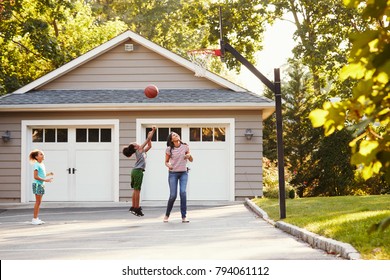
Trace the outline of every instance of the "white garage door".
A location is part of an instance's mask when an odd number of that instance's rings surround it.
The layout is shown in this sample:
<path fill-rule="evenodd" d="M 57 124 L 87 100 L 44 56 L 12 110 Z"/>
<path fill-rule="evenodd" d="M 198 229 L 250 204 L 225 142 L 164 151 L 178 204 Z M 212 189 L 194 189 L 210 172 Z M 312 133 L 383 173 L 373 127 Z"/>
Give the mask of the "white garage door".
<path fill-rule="evenodd" d="M 54 172 L 54 179 L 52 183 L 46 183 L 45 201 L 114 201 L 113 185 L 114 171 L 113 164 L 114 160 L 113 143 L 113 129 L 110 127 L 83 126 L 71 127 L 45 127 L 33 126 L 29 128 L 30 130 L 30 145 L 31 149 L 39 149 L 43 151 L 45 155 L 44 163 L 46 167 L 46 172 Z M 28 200 L 34 202 L 35 198 L 31 191 L 31 183 L 33 179 L 33 172 L 30 165 L 27 171 L 28 191 Z"/>
<path fill-rule="evenodd" d="M 231 139 L 231 123 L 209 123 L 201 123 L 185 124 L 181 123 L 173 124 L 157 124 L 158 129 L 152 142 L 153 148 L 148 152 L 147 159 L 147 163 L 141 196 L 141 200 L 167 200 L 169 195 L 168 178 L 168 171 L 164 164 L 166 145 L 166 140 L 169 133 L 173 131 L 181 135 L 182 141 L 189 145 L 194 161 L 188 164 L 190 169 L 189 174 L 189 180 L 187 188 L 187 200 L 234 200 L 233 186 L 233 182 L 232 154 L 234 151 Z M 144 123 L 140 128 L 141 131 L 139 144 L 145 139 L 147 133 L 150 129 L 150 124 Z"/>

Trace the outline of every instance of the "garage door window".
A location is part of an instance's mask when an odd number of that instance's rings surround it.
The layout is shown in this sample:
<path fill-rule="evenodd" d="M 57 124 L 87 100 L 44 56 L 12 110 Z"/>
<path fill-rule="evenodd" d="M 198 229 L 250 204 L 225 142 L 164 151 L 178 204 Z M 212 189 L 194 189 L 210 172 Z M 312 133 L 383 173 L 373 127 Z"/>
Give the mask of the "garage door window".
<path fill-rule="evenodd" d="M 226 129 L 223 127 L 191 127 L 190 130 L 190 141 L 193 142 L 225 142 L 226 140 Z"/>
<path fill-rule="evenodd" d="M 68 142 L 68 129 L 60 128 L 33 128 L 32 131 L 32 142 L 41 143 L 64 143 Z"/>
<path fill-rule="evenodd" d="M 162 128 L 158 128 L 153 136 L 152 141 L 162 142 L 166 142 L 167 140 L 168 135 L 172 132 L 174 132 L 181 136 L 182 134 L 181 128 L 175 127 L 160 127 Z M 146 140 L 148 133 L 153 129 L 148 127 L 146 130 L 145 138 Z"/>
<path fill-rule="evenodd" d="M 77 129 L 76 130 L 76 142 L 81 143 L 92 143 L 107 142 L 111 142 L 111 129 L 87 128 L 79 128 Z"/>

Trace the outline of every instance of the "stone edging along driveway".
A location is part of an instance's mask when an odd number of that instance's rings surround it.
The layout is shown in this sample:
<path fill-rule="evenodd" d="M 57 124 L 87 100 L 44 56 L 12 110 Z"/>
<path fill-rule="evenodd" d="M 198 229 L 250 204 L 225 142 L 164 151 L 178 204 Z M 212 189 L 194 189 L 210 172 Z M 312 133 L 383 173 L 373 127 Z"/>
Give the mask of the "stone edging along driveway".
<path fill-rule="evenodd" d="M 341 242 L 333 239 L 327 238 L 290 224 L 280 221 L 276 222 L 270 219 L 267 213 L 260 208 L 248 198 L 246 198 L 245 202 L 254 212 L 266 221 L 272 225 L 296 237 L 309 244 L 315 248 L 321 249 L 331 254 L 336 254 L 346 259 L 355 260 L 361 259 L 360 253 L 352 246 L 350 244 Z"/>

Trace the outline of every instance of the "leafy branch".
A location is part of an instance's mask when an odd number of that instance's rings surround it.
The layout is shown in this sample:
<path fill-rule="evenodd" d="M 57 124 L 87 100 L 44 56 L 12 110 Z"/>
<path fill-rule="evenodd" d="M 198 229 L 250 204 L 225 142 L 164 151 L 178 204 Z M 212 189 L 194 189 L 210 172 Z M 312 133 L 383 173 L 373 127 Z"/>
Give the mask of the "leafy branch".
<path fill-rule="evenodd" d="M 347 122 L 356 124 L 347 128 L 355 130 L 355 139 L 350 142 L 353 154 L 350 161 L 362 169 L 363 178 L 367 180 L 375 174 L 385 174 L 386 181 L 390 182 L 390 137 L 389 133 L 390 127 L 390 39 L 389 18 L 384 16 L 389 14 L 390 6 L 383 1 L 360 1 L 344 0 L 345 6 L 357 9 L 361 2 L 365 7 L 362 11 L 362 17 L 371 23 L 372 28 L 352 35 L 351 40 L 353 44 L 350 54 L 348 64 L 344 66 L 340 72 L 340 79 L 344 81 L 350 79 L 358 81 L 353 89 L 353 97 L 337 102 L 325 102 L 322 109 L 314 109 L 309 116 L 314 127 L 324 127 L 326 136 L 346 127 Z M 386 24 L 378 25 L 379 21 L 386 21 Z"/>

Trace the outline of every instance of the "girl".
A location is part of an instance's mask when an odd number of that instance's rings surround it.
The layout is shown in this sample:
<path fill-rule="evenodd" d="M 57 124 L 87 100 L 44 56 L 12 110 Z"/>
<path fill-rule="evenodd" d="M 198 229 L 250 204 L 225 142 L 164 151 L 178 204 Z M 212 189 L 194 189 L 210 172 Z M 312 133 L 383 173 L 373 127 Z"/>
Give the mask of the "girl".
<path fill-rule="evenodd" d="M 38 218 L 39 210 L 43 194 L 45 193 L 45 182 L 52 182 L 53 178 L 47 178 L 47 176 L 54 176 L 53 172 L 46 173 L 45 167 L 43 163 L 44 155 L 42 151 L 38 150 L 33 150 L 29 155 L 29 161 L 33 164 L 34 176 L 34 181 L 32 185 L 32 189 L 35 196 L 36 201 L 35 201 L 33 218 L 31 223 L 34 225 L 44 224 L 44 222 Z"/>
<path fill-rule="evenodd" d="M 139 145 L 136 143 L 132 143 L 127 147 L 123 148 L 123 153 L 126 157 L 130 158 L 135 152 L 136 156 L 136 162 L 131 173 L 131 188 L 134 188 L 132 199 L 132 205 L 129 211 L 133 214 L 137 216 L 144 216 L 142 209 L 139 205 L 141 187 L 143 179 L 143 172 L 145 171 L 146 163 L 146 152 L 150 150 L 152 146 L 151 140 L 155 132 L 156 128 L 154 125 L 151 130 L 148 134 L 147 138 L 143 144 Z"/>
<path fill-rule="evenodd" d="M 165 216 L 163 221 L 168 222 L 169 217 L 175 201 L 177 196 L 177 190 L 178 182 L 180 182 L 180 194 L 181 214 L 183 223 L 187 223 L 189 222 L 186 217 L 187 207 L 186 190 L 188 178 L 187 159 L 191 162 L 193 161 L 193 157 L 190 153 L 189 146 L 181 141 L 180 137 L 177 133 L 171 132 L 167 140 L 167 146 L 165 160 L 165 164 L 169 171 L 168 181 L 170 190 L 170 194 L 168 202 Z"/>

